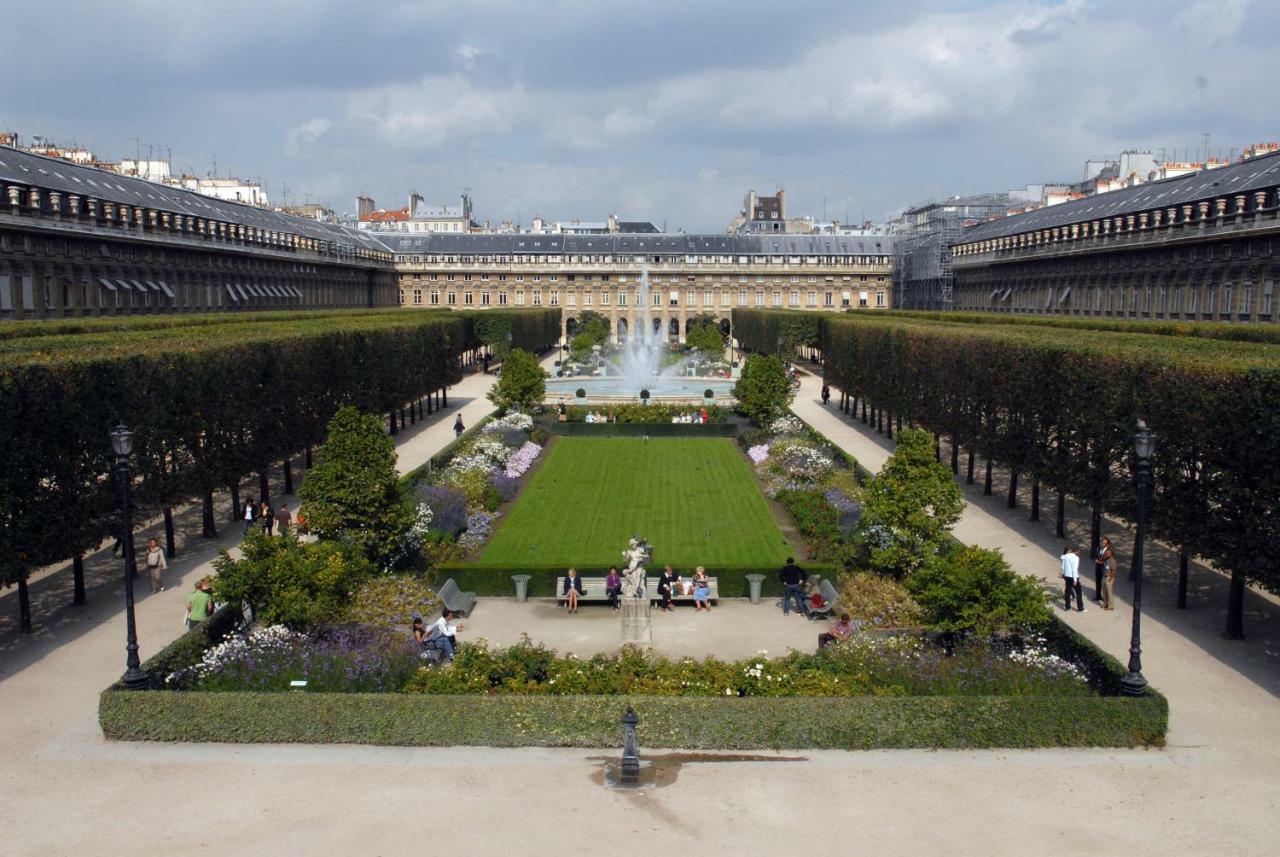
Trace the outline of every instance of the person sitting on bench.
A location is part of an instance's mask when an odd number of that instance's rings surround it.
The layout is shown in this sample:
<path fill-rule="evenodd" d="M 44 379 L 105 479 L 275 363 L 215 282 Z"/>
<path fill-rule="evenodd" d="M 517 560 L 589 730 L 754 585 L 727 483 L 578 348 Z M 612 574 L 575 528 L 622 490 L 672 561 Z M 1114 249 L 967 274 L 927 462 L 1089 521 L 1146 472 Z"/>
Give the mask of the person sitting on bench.
<path fill-rule="evenodd" d="M 679 577 L 668 564 L 660 576 L 657 590 L 661 599 L 661 611 L 666 612 L 672 610 L 672 599 L 674 592 L 674 588 L 679 580 Z"/>
<path fill-rule="evenodd" d="M 569 613 L 576 613 L 578 608 L 578 598 L 586 593 L 581 578 L 574 568 L 569 568 L 565 576 L 562 595 L 566 598 Z"/>
<path fill-rule="evenodd" d="M 464 625 L 460 623 L 456 625 L 451 624 L 451 620 L 456 618 L 455 612 L 445 607 L 441 616 L 427 631 L 424 648 L 436 649 L 444 653 L 446 662 L 452 662 L 457 645 L 456 633 L 464 629 Z"/>
<path fill-rule="evenodd" d="M 605 593 L 608 597 L 610 606 L 614 612 L 620 611 L 619 600 L 622 590 L 622 581 L 620 576 L 616 567 L 611 567 L 605 580 Z"/>
<path fill-rule="evenodd" d="M 710 586 L 710 581 L 704 566 L 697 566 L 693 582 L 693 595 L 695 607 L 695 612 L 704 611 L 709 612 Z"/>

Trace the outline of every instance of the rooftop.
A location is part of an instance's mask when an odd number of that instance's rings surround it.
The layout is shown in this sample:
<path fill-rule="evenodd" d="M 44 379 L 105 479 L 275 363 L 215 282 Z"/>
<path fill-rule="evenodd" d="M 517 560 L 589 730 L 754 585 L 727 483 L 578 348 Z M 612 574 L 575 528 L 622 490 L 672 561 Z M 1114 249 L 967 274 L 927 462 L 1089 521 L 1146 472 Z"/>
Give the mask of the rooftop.
<path fill-rule="evenodd" d="M 889 236 L 677 234 L 630 234 L 620 233 L 600 235 L 534 234 L 438 234 L 417 235 L 378 235 L 378 240 L 393 252 L 423 254 L 609 254 L 632 255 L 660 254 L 671 255 L 887 255 L 893 251 Z"/>

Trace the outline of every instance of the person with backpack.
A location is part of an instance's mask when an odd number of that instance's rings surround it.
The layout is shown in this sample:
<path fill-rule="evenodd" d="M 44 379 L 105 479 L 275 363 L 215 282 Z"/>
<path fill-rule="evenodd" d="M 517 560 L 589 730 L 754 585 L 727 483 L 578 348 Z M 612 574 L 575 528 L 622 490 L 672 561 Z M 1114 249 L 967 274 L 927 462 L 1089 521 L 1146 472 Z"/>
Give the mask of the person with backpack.
<path fill-rule="evenodd" d="M 162 583 L 162 573 L 167 570 L 167 561 L 164 550 L 160 548 L 157 539 L 150 538 L 148 544 L 145 561 L 149 576 L 150 588 L 153 594 L 163 591 L 164 587 Z"/>

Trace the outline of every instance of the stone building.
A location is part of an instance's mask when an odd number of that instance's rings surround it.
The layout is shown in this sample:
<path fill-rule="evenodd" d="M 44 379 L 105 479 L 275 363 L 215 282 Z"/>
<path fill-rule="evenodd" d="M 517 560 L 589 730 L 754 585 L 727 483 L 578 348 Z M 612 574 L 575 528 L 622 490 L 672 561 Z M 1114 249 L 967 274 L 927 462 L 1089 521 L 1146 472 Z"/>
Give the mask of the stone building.
<path fill-rule="evenodd" d="M 577 315 L 589 310 L 607 318 L 613 341 L 633 339 L 643 292 L 641 279 L 647 273 L 649 310 L 654 334 L 681 341 L 694 319 L 710 314 L 729 333 L 731 310 L 736 307 L 769 307 L 823 311 L 891 307 L 891 239 L 886 236 L 837 236 L 629 234 L 592 235 L 480 234 L 472 235 L 382 236 L 394 251 L 403 307 L 482 309 L 489 307 L 560 306 L 566 335 L 576 326 Z"/>
<path fill-rule="evenodd" d="M 397 303 L 392 253 L 375 238 L 339 226 L 246 205 L 9 148 L 0 148 L 0 318 L 11 319 L 288 308 L 370 307 Z"/>
<path fill-rule="evenodd" d="M 1276 323 L 1274 292 L 1280 269 L 1280 153 L 1263 155 L 1213 169 L 1131 187 L 969 227 L 952 247 L 953 307 L 959 310 L 1129 318 Z"/>

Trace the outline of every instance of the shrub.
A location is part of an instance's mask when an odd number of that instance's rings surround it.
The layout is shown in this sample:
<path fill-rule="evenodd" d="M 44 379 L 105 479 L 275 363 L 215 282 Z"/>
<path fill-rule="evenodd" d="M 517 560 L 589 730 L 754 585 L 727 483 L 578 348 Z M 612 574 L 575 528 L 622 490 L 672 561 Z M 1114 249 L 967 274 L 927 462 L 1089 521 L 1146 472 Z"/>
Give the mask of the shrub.
<path fill-rule="evenodd" d="M 611 414 L 617 423 L 659 424 L 670 423 L 672 417 L 699 414 L 704 410 L 708 411 L 708 424 L 721 424 L 727 422 L 728 416 L 726 409 L 713 405 L 676 405 L 660 404 L 644 405 L 629 403 L 602 407 L 584 406 L 570 406 L 566 408 L 567 421 L 571 423 L 584 422 L 587 414 L 591 412 Z"/>
<path fill-rule="evenodd" d="M 344 613 L 350 594 L 374 574 L 374 567 L 356 547 L 338 542 L 300 542 L 292 535 L 273 537 L 251 532 L 242 544 L 243 558 L 234 561 L 224 549 L 213 562 L 217 573 L 213 580 L 213 589 L 217 602 L 251 605 L 256 621 L 268 624 L 283 624 L 298 630 L 332 621 Z"/>
<path fill-rule="evenodd" d="M 352 406 L 340 408 L 330 422 L 328 436 L 319 453 L 319 459 L 306 475 L 301 490 L 309 530 L 323 540 L 336 540 L 354 545 L 370 559 L 380 565 L 388 563 L 402 553 L 404 535 L 414 523 L 414 514 L 397 474 L 394 444 L 384 431 L 380 417 L 361 414 Z"/>
<path fill-rule="evenodd" d="M 586 392 L 585 388 L 578 387 L 575 392 L 575 396 L 580 399 L 586 398 Z"/>
<path fill-rule="evenodd" d="M 775 356 L 751 355 L 733 389 L 733 394 L 737 401 L 739 410 L 760 425 L 764 425 L 771 419 L 785 413 L 793 397 L 793 393 L 782 362 Z"/>
<path fill-rule="evenodd" d="M 428 506 L 433 513 L 432 528 L 451 537 L 456 536 L 465 524 L 466 514 L 466 498 L 460 491 L 444 485 L 425 485 L 417 488 L 417 495 L 420 502 Z"/>
<path fill-rule="evenodd" d="M 725 344 L 723 335 L 718 325 L 710 324 L 693 326 L 686 334 L 686 345 L 690 348 L 699 351 L 708 359 L 717 359 L 723 356 Z"/>
<path fill-rule="evenodd" d="M 873 628 L 910 628 L 920 626 L 924 613 L 904 585 L 880 575 L 862 572 L 841 575 L 837 583 L 839 598 L 837 612 L 845 613 Z"/>
<path fill-rule="evenodd" d="M 1047 606 L 1048 597 L 1037 580 L 1017 574 L 998 551 L 969 546 L 961 547 L 935 557 L 917 569 L 907 578 L 907 586 L 924 610 L 927 622 L 937 630 L 949 633 L 971 632 L 985 636 L 1043 630 L 1053 618 Z"/>
<path fill-rule="evenodd" d="M 425 578 L 413 575 L 395 575 L 366 580 L 356 592 L 346 610 L 345 621 L 359 625 L 391 628 L 410 625 L 415 612 L 425 616 L 437 610 L 439 601 Z"/>
<path fill-rule="evenodd" d="M 527 413 L 540 405 L 545 397 L 545 374 L 534 355 L 516 347 L 508 353 L 503 362 L 501 374 L 498 380 L 486 395 L 500 411 L 516 410 Z"/>
<path fill-rule="evenodd" d="M 710 388 L 706 388 L 704 391 L 704 399 L 714 399 L 716 393 Z"/>

